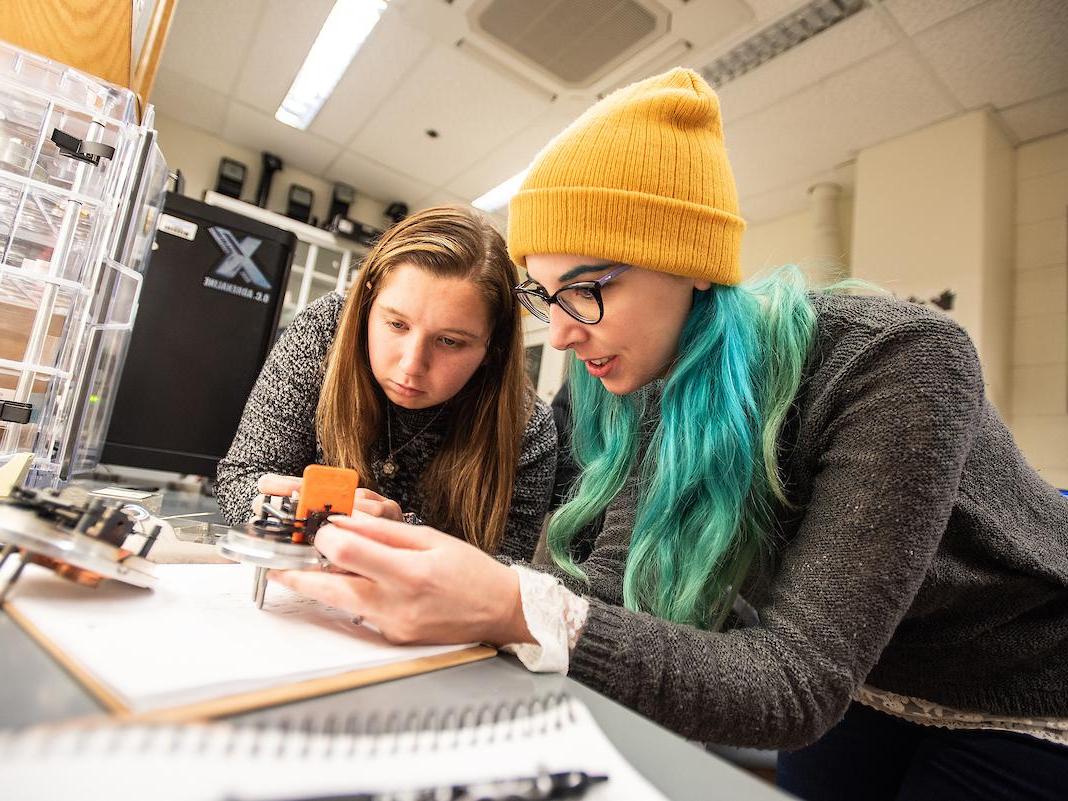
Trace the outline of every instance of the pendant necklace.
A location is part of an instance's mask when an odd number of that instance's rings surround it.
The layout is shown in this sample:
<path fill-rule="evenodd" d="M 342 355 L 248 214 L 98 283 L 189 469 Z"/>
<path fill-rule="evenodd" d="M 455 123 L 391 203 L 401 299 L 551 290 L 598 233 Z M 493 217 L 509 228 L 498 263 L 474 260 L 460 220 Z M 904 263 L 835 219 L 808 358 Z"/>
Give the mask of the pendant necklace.
<path fill-rule="evenodd" d="M 391 423 L 391 406 L 387 406 L 387 435 L 388 455 L 382 466 L 382 471 L 385 476 L 390 477 L 394 476 L 398 469 L 395 459 L 400 453 L 433 425 L 444 410 L 444 406 L 442 406 L 426 425 L 425 425 L 413 436 L 394 451 L 392 444 Z"/>

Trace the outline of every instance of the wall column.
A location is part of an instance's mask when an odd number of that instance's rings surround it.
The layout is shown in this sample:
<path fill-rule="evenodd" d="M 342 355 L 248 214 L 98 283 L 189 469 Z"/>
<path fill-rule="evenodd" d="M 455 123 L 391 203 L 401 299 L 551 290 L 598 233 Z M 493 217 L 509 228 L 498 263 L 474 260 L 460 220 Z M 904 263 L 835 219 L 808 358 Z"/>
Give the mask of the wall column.
<path fill-rule="evenodd" d="M 842 268 L 846 261 L 846 257 L 839 220 L 838 201 L 841 194 L 841 185 L 830 182 L 822 182 L 811 186 L 808 191 L 813 232 L 812 235 L 814 268 L 811 272 L 811 278 L 816 285 L 825 286 L 844 278 L 846 271 Z"/>

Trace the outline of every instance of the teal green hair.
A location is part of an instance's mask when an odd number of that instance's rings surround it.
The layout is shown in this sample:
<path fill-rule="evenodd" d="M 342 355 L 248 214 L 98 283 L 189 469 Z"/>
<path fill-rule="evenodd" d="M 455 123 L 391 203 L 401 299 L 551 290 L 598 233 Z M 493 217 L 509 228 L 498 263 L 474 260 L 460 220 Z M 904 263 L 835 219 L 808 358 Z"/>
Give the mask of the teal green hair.
<path fill-rule="evenodd" d="M 799 387 L 814 333 L 816 316 L 799 269 L 787 267 L 757 281 L 694 293 L 694 303 L 681 335 L 677 359 L 666 377 L 659 400 L 646 389 L 627 396 L 613 396 L 575 360 L 571 366 L 572 446 L 582 473 L 570 499 L 553 517 L 548 528 L 548 548 L 555 562 L 570 575 L 586 578 L 570 553 L 573 537 L 607 508 L 633 469 L 640 470 L 641 486 L 623 584 L 625 607 L 677 622 L 712 629 L 720 627 L 748 570 L 771 543 L 777 505 L 788 505 L 778 467 L 778 437 Z M 646 454 L 639 465 L 639 423 L 649 402 L 660 402 L 660 417 Z"/>

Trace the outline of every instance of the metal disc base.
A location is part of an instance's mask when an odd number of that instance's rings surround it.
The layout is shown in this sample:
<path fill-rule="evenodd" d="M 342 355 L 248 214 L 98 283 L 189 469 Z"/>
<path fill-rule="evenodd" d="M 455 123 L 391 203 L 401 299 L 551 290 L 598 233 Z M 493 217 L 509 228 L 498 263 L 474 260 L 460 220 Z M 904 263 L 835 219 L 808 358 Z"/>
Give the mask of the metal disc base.
<path fill-rule="evenodd" d="M 231 560 L 256 566 L 253 599 L 258 609 L 263 607 L 266 588 L 267 569 L 292 570 L 318 569 L 322 563 L 322 558 L 314 546 L 265 536 L 238 529 L 231 529 L 218 541 L 216 548 L 221 555 Z"/>
<path fill-rule="evenodd" d="M 10 549 L 16 549 L 39 555 L 95 573 L 104 578 L 117 580 L 140 588 L 152 588 L 157 581 L 152 564 L 145 559 L 125 552 L 99 539 L 63 529 L 41 518 L 32 510 L 9 505 L 0 505 L 0 542 Z"/>

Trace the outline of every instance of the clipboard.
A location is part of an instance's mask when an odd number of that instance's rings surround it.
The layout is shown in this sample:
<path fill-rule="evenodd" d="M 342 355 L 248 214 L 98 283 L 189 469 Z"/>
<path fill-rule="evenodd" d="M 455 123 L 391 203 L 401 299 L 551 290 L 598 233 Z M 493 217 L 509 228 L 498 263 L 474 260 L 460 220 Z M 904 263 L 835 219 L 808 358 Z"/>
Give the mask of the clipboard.
<path fill-rule="evenodd" d="M 204 721 L 487 659 L 497 654 L 494 648 L 483 645 L 453 646 L 450 650 L 371 643 L 376 656 L 388 656 L 391 661 L 359 667 L 340 668 L 317 676 L 287 680 L 283 675 L 263 686 L 252 686 L 246 690 L 222 689 L 205 697 L 186 698 L 170 703 L 131 703 L 131 694 L 118 691 L 114 671 L 101 670 L 100 654 L 87 653 L 86 642 L 70 635 L 70 631 L 79 629 L 77 621 L 63 620 L 64 616 L 85 618 L 87 605 L 121 612 L 122 601 L 147 597 L 146 592 L 116 585 L 92 589 L 78 587 L 42 570 L 23 579 L 17 592 L 2 606 L 6 614 L 114 715 L 126 719 L 151 722 L 179 722 Z M 246 573 L 239 565 L 163 565 L 160 586 L 167 586 L 168 576 L 185 571 L 190 581 L 211 571 L 229 571 L 244 597 L 247 593 Z M 121 621 L 113 620 L 108 632 L 121 628 Z M 196 648 L 194 643 L 176 644 L 175 648 Z M 360 635 L 366 644 L 371 634 L 364 632 Z M 161 663 L 148 659 L 139 666 Z M 50 590 L 60 597 L 47 598 Z M 332 611 L 333 619 L 345 616 Z M 336 630 L 325 632 L 336 639 Z M 138 663 L 133 663 L 130 670 L 138 669 Z"/>

